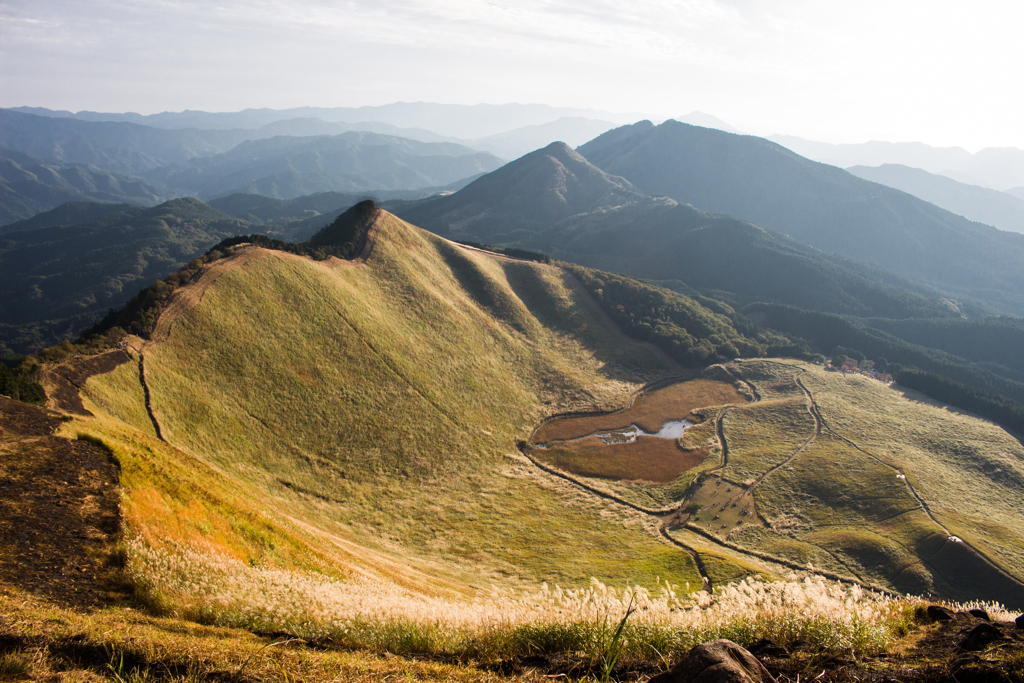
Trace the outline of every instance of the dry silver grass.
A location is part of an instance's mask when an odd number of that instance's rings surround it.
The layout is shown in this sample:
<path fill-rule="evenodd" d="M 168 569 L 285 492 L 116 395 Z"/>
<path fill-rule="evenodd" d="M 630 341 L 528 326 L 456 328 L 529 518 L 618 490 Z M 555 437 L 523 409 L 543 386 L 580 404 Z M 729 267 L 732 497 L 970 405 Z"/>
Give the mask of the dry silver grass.
<path fill-rule="evenodd" d="M 156 550 L 137 543 L 130 544 L 130 574 L 152 603 L 167 612 L 203 622 L 267 632 L 285 632 L 304 638 L 325 638 L 352 647 L 397 653 L 441 655 L 486 660 L 555 652 L 600 656 L 631 601 L 637 608 L 624 630 L 626 657 L 657 657 L 683 653 L 697 643 L 723 637 L 747 644 L 763 637 L 786 643 L 800 638 L 832 650 L 882 651 L 906 629 L 920 601 L 888 597 L 814 576 L 772 583 L 750 578 L 707 594 L 659 582 L 653 592 L 636 585 L 617 590 L 592 579 L 588 587 L 570 590 L 544 585 L 532 592 L 497 586 L 471 600 L 417 594 L 396 585 L 367 581 L 337 581 L 315 574 L 252 566 L 195 549 Z"/>

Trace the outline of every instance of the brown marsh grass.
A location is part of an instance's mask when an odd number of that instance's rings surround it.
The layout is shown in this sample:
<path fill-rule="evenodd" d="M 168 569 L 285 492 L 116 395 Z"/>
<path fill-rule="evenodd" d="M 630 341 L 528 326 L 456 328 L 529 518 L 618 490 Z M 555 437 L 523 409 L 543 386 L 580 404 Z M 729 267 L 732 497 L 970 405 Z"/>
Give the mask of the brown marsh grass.
<path fill-rule="evenodd" d="M 672 482 L 684 473 L 702 463 L 707 455 L 706 449 L 682 450 L 674 440 L 640 435 L 634 443 L 604 444 L 597 438 L 585 439 L 547 449 L 531 449 L 530 455 L 555 467 L 581 476 L 605 479 L 640 480 L 658 483 Z"/>
<path fill-rule="evenodd" d="M 626 428 L 633 424 L 650 433 L 657 432 L 665 422 L 688 418 L 692 410 L 710 406 L 744 404 L 748 399 L 732 384 L 712 379 L 696 378 L 640 394 L 627 409 L 607 415 L 557 418 L 543 425 L 534 436 L 533 443 L 546 443 L 551 441 L 575 439 L 597 432 Z"/>

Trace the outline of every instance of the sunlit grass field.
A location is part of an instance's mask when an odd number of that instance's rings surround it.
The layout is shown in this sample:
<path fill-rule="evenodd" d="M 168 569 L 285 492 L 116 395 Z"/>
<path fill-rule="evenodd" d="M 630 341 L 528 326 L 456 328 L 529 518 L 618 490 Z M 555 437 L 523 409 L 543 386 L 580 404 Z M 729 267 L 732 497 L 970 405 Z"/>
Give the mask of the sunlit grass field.
<path fill-rule="evenodd" d="M 188 552 L 282 570 L 310 571 L 341 579 L 370 579 L 430 594 L 474 595 L 492 583 L 585 585 L 593 575 L 613 585 L 661 579 L 701 584 L 691 555 L 663 542 L 622 506 L 595 498 L 522 462 L 515 447 L 546 414 L 579 407 L 609 411 L 626 403 L 631 393 L 666 371 L 648 351 L 611 335 L 592 304 L 575 291 L 559 268 L 496 259 L 462 249 L 389 218 L 367 263 L 315 262 L 269 251 L 224 274 L 205 292 L 201 305 L 174 323 L 167 341 L 143 349 L 154 414 L 168 443 L 158 441 L 142 402 L 137 364 L 126 364 L 87 383 L 87 404 L 98 417 L 70 422 L 65 431 L 102 440 L 122 463 L 129 559 L 150 603 L 177 610 L 191 598 L 165 581 L 145 581 L 148 548 L 174 555 Z"/>
<path fill-rule="evenodd" d="M 1001 428 L 972 416 L 963 415 L 882 382 L 795 362 L 749 361 L 736 364 L 736 370 L 768 400 L 731 410 L 726 420 L 726 433 L 730 446 L 730 463 L 723 476 L 742 481 L 766 470 L 766 466 L 785 460 L 785 449 L 813 434 L 814 422 L 794 380 L 797 376 L 812 394 L 823 423 L 823 431 L 799 456 L 767 477 L 754 491 L 757 509 L 769 528 L 743 527 L 731 537 L 738 545 L 810 562 L 823 569 L 896 590 L 921 594 L 936 593 L 960 599 L 975 599 L 996 593 L 1011 601 L 1024 603 L 1024 591 L 1019 582 L 1024 576 L 1024 524 L 1017 501 L 1024 499 L 1024 447 Z M 951 535 L 977 547 L 1017 581 L 999 573 Z M 939 523 L 930 520 L 908 485 L 912 485 Z M 773 411 L 769 397 L 791 396 Z M 756 451 L 776 453 L 760 465 Z M 772 444 L 758 450 L 757 443 Z"/>
<path fill-rule="evenodd" d="M 1000 429 L 883 385 L 788 361 L 738 361 L 729 367 L 757 390 L 757 402 L 722 368 L 666 389 L 672 399 L 656 412 L 640 396 L 629 410 L 580 422 L 549 421 L 533 439 L 568 438 L 635 423 L 650 431 L 696 410 L 703 421 L 670 446 L 690 460 L 662 476 L 623 477 L 662 471 L 645 453 L 594 472 L 554 460 L 564 477 L 539 469 L 516 449 L 546 417 L 559 413 L 621 411 L 639 389 L 670 374 L 652 353 L 610 332 L 593 304 L 559 268 L 498 258 L 460 248 L 389 217 L 366 263 L 312 260 L 264 250 L 225 272 L 159 344 L 132 339 L 134 361 L 88 381 L 82 399 L 94 417 L 75 417 L 61 427 L 64 436 L 94 440 L 108 448 L 121 467 L 123 552 L 138 597 L 157 615 L 338 643 L 345 647 L 484 662 L 538 653 L 572 652 L 599 658 L 608 654 L 610 632 L 632 601 L 644 605 L 627 623 L 628 656 L 668 658 L 707 638 L 807 640 L 832 648 L 882 649 L 906 626 L 916 603 L 895 600 L 791 571 L 808 565 L 886 589 L 973 599 L 994 588 L 1012 599 L 1016 588 L 931 521 L 906 486 L 910 481 L 941 523 L 1020 577 L 1024 531 L 1013 504 L 1022 498 L 1022 446 Z M 743 499 L 735 508 L 708 494 L 703 515 L 715 500 L 718 528 L 666 526 L 675 546 L 661 536 L 663 519 L 615 501 L 656 509 L 683 504 L 701 474 Z M 364 666 L 342 658 L 316 663 L 284 648 L 266 661 L 287 660 L 299 667 Z M 216 667 L 240 667 L 251 641 L 239 639 Z M 444 673 L 453 680 L 500 680 L 495 673 L 465 673 Z M 140 350 L 153 413 L 147 412 L 139 372 Z M 980 501 L 958 510 L 958 489 Z M 723 469 L 717 419 L 730 454 Z M 694 554 L 716 590 L 708 594 Z M 824 425 L 818 435 L 811 399 Z"/>

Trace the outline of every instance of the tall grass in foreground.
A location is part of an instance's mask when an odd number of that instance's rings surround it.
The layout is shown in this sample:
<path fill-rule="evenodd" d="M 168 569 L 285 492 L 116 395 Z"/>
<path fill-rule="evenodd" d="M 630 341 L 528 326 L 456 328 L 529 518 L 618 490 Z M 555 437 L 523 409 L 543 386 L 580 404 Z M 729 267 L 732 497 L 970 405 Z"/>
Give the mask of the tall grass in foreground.
<path fill-rule="evenodd" d="M 285 632 L 304 639 L 327 639 L 346 647 L 405 654 L 427 654 L 488 661 L 535 654 L 564 653 L 602 659 L 614 646 L 621 658 L 662 659 L 682 654 L 698 643 L 724 637 L 746 645 L 764 637 L 783 644 L 800 639 L 830 650 L 883 651 L 907 631 L 922 600 L 891 598 L 813 576 L 773 583 L 750 579 L 721 588 L 712 595 L 702 592 L 679 594 L 674 586 L 659 583 L 654 592 L 633 585 L 617 591 L 593 579 L 587 588 L 568 590 L 544 586 L 530 593 L 495 588 L 490 595 L 461 601 L 412 593 L 391 584 L 368 580 L 340 582 L 317 575 L 255 566 L 185 548 L 173 553 L 131 542 L 129 570 L 143 597 L 161 611 L 207 623 L 240 627 L 263 632 Z M 617 631 L 630 603 L 635 608 L 621 632 Z"/>

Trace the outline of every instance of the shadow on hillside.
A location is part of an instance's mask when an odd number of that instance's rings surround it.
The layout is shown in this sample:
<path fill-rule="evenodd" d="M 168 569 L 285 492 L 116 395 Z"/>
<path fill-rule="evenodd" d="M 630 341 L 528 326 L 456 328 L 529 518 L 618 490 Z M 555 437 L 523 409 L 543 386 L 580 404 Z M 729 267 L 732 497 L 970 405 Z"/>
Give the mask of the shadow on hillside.
<path fill-rule="evenodd" d="M 0 396 L 0 447 L 6 454 L 0 462 L 0 583 L 13 584 L 26 591 L 65 606 L 77 607 L 128 603 L 132 590 L 124 579 L 117 544 L 121 522 L 118 467 L 106 449 L 91 442 L 52 436 L 61 421 L 44 410 Z"/>

